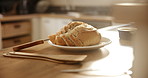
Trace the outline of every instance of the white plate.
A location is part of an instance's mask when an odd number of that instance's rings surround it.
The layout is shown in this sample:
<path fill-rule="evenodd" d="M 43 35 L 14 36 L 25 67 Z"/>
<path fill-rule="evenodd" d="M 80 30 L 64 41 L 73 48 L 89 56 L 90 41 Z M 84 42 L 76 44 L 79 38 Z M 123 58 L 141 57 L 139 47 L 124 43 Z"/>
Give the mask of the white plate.
<path fill-rule="evenodd" d="M 84 47 L 76 46 L 65 46 L 57 45 L 53 44 L 49 39 L 48 43 L 53 46 L 61 49 L 75 51 L 80 51 L 93 50 L 103 47 L 111 43 L 111 40 L 107 38 L 103 37 L 102 36 L 101 42 L 99 44 L 90 46 L 82 46 Z"/>

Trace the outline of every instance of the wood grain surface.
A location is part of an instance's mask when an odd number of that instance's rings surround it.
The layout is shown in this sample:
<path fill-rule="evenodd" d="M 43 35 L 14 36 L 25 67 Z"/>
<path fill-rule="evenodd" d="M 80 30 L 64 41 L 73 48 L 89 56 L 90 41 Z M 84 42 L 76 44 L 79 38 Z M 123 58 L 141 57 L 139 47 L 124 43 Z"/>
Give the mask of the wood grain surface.
<path fill-rule="evenodd" d="M 6 49 L 1 51 L 0 54 L 0 78 L 65 78 L 66 74 L 68 74 L 67 77 L 68 78 L 68 75 L 70 78 L 74 78 L 76 77 L 72 75 L 76 73 L 62 73 L 59 71 L 65 69 L 70 69 L 81 68 L 86 61 L 89 61 L 98 60 L 102 58 L 107 56 L 108 54 L 107 52 L 106 55 L 103 56 L 100 49 L 96 50 L 92 52 L 70 52 L 61 50 L 53 47 L 46 43 L 45 44 L 41 44 L 33 47 L 22 50 L 22 52 L 32 52 L 36 53 L 51 54 L 65 54 L 70 55 L 68 54 L 77 55 L 81 55 L 85 54 L 88 55 L 88 58 L 83 62 L 79 64 L 70 65 L 64 64 L 60 64 L 48 61 L 38 60 L 30 59 L 16 58 L 4 57 L 1 55 L 5 52 L 13 51 L 12 48 Z M 61 75 L 63 76 L 58 76 Z M 63 75 L 65 74 L 65 76 Z"/>
<path fill-rule="evenodd" d="M 106 76 L 94 75 L 78 73 L 66 73 L 60 72 L 61 70 L 70 69 L 90 68 L 91 67 L 96 63 L 96 68 L 100 67 L 101 62 L 106 62 L 108 66 L 112 65 L 112 63 L 118 63 L 117 57 L 114 56 L 113 55 L 112 53 L 116 53 L 118 57 L 118 59 L 120 59 L 120 57 L 118 55 L 124 56 L 126 54 L 121 54 L 124 53 L 129 53 L 128 51 L 122 52 L 117 51 L 113 48 L 121 48 L 116 46 L 113 47 L 113 45 L 116 44 L 113 40 L 113 44 L 110 45 L 106 47 L 101 48 L 96 50 L 80 52 L 78 50 L 77 52 L 71 51 L 67 51 L 63 50 L 53 47 L 46 42 L 43 44 L 42 44 L 28 48 L 21 50 L 23 52 L 33 53 L 50 54 L 61 55 L 59 54 L 70 55 L 88 55 L 86 59 L 82 62 L 78 64 L 70 64 L 72 65 L 66 64 L 61 64 L 49 61 L 31 59 L 17 58 L 4 57 L 3 54 L 3 53 L 13 51 L 13 49 L 12 48 L 8 48 L 1 50 L 0 51 L 0 78 L 130 78 L 129 75 L 124 75 L 108 77 Z M 120 63 L 125 62 L 121 60 L 123 59 L 119 60 L 119 62 Z M 112 56 L 114 57 L 116 57 L 111 59 Z M 125 48 L 124 46 L 123 51 Z M 108 60 L 106 59 L 109 58 Z M 117 42 L 117 40 L 115 41 Z M 110 46 L 110 48 L 108 47 Z M 111 53 L 110 51 L 111 49 Z M 129 60 L 128 58 L 127 60 Z M 127 65 L 126 63 L 125 65 Z"/>

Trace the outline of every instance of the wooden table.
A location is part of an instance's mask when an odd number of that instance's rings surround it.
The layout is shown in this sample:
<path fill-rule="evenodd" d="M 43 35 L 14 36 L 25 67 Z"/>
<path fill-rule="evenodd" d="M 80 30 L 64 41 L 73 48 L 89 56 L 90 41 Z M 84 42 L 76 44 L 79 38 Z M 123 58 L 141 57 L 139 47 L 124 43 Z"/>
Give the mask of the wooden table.
<path fill-rule="evenodd" d="M 89 56 L 82 62 L 83 63 L 71 65 L 54 63 L 54 62 L 39 60 L 32 59 L 16 58 L 4 57 L 2 54 L 6 52 L 12 51 L 12 48 L 8 48 L 0 51 L 0 78 L 130 78 L 130 75 L 127 74 L 119 75 L 114 76 L 116 75 L 110 76 L 106 75 L 100 75 L 100 73 L 96 71 L 76 73 L 66 73 L 60 72 L 61 70 L 68 69 L 73 69 L 88 68 L 104 70 L 110 74 L 115 72 L 117 73 L 128 70 L 132 67 L 133 55 L 133 50 L 131 46 L 130 46 L 126 44 L 130 42 L 124 42 L 123 41 L 124 45 L 119 42 L 118 33 L 119 32 L 109 31 L 103 31 L 105 32 L 101 32 L 102 36 L 109 38 L 112 42 L 112 43 L 106 46 L 96 50 L 91 51 L 77 52 L 70 51 L 66 51 L 53 47 L 46 42 L 43 44 L 32 47 L 22 50 L 24 52 L 31 52 L 47 54 L 67 54 L 67 55 L 71 54 L 76 55 L 80 55 L 85 54 Z"/>

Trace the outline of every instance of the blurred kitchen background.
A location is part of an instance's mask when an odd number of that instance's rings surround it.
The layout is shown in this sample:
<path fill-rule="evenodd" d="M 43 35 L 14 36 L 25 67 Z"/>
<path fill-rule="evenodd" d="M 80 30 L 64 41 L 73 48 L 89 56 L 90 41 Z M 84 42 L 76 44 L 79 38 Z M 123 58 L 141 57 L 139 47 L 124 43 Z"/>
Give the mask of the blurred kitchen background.
<path fill-rule="evenodd" d="M 74 21 L 82 21 L 92 25 L 97 28 L 101 28 L 114 25 L 123 24 L 128 24 L 132 22 L 136 23 L 132 26 L 136 27 L 147 22 L 146 17 L 147 15 L 146 8 L 148 1 L 146 0 L 90 0 L 40 0 L 0 0 L 0 14 L 1 20 L 0 18 L 1 24 L 1 48 L 5 48 L 17 45 L 31 41 L 37 40 L 40 39 L 46 39 L 48 36 L 53 34 L 60 30 L 63 26 L 67 25 L 69 22 Z"/>
<path fill-rule="evenodd" d="M 99 15 L 111 15 L 111 6 L 116 3 L 121 3 L 126 2 L 130 3 L 137 2 L 147 2 L 147 0 L 90 0 L 92 1 L 88 0 L 0 0 L 0 12 L 3 14 L 8 15 L 19 14 L 23 14 L 40 13 L 66 13 L 70 11 L 75 12 L 79 12 L 84 14 Z"/>
<path fill-rule="evenodd" d="M 131 22 L 135 23 L 131 25 L 137 28 L 138 28 L 138 35 L 136 38 L 135 49 L 134 49 L 136 53 L 135 56 L 140 57 L 145 57 L 143 58 L 138 60 L 134 63 L 136 68 L 134 74 L 135 78 L 148 78 L 145 73 L 139 74 L 141 70 L 142 71 L 148 71 L 147 62 L 144 60 L 147 56 L 147 48 L 148 44 L 144 44 L 146 43 L 148 39 L 147 35 L 148 27 L 148 1 L 146 0 L 0 0 L 0 20 L 1 24 L 0 31 L 0 47 L 1 49 L 5 48 L 10 47 L 28 42 L 40 39 L 45 39 L 49 37 L 47 36 L 56 33 L 61 28 L 69 23 L 69 22 L 74 21 L 81 21 L 86 22 L 94 26 L 99 29 L 104 27 L 121 24 L 127 24 Z M 143 67 L 142 69 L 139 67 Z M 143 64 L 144 66 L 140 65 Z M 137 76 L 135 76 L 136 73 Z"/>

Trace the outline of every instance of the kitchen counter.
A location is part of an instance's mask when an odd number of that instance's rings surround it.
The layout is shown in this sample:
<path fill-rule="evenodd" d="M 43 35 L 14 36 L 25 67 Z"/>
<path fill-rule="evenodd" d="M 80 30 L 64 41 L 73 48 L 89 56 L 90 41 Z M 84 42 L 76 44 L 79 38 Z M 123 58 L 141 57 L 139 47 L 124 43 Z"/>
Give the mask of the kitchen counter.
<path fill-rule="evenodd" d="M 29 19 L 43 17 L 50 17 L 53 18 L 51 17 L 58 18 L 64 18 L 78 20 L 86 20 L 101 21 L 111 21 L 114 19 L 110 16 L 100 16 L 86 15 L 80 15 L 79 17 L 75 16 L 73 16 L 65 14 L 30 14 L 26 15 L 21 15 L 7 16 L 3 16 L 3 18 L 0 18 L 0 20 L 1 22 L 6 21 L 21 20 Z"/>
<path fill-rule="evenodd" d="M 74 55 L 88 55 L 88 56 L 84 61 L 79 64 L 68 65 L 66 64 L 59 64 L 54 62 L 48 61 L 38 60 L 32 59 L 16 58 L 4 57 L 3 54 L 4 53 L 12 51 L 13 51 L 12 48 L 13 47 L 1 50 L 0 51 L 0 75 L 1 78 L 97 78 L 131 78 L 129 74 L 131 73 L 123 74 L 123 71 L 127 71 L 132 67 L 133 55 L 133 50 L 131 46 L 125 45 L 120 44 L 119 38 L 118 36 L 118 32 L 110 31 L 101 31 L 102 36 L 109 38 L 112 42 L 112 43 L 108 45 L 103 47 L 96 50 L 79 52 L 79 51 L 73 52 L 75 51 L 68 51 L 59 49 L 50 45 L 46 42 L 43 44 L 21 50 L 23 52 L 49 54 L 54 54 L 58 55 L 62 54 L 67 55 L 71 54 Z M 100 71 L 95 72 L 93 71 L 88 71 L 77 73 L 67 73 L 61 72 L 61 70 L 68 69 L 90 69 L 88 68 L 103 70 L 103 71 L 101 74 Z M 110 75 L 103 75 L 105 74 L 109 73 L 108 74 Z M 122 71 L 122 75 L 121 73 Z"/>

